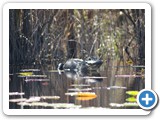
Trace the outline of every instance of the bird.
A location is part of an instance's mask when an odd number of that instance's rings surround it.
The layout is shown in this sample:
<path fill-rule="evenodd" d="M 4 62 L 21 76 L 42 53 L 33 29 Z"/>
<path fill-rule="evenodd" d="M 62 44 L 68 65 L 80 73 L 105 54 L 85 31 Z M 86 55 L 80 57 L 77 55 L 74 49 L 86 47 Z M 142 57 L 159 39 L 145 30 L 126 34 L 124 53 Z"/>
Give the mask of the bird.
<path fill-rule="evenodd" d="M 90 70 L 96 70 L 102 65 L 103 61 L 101 60 L 96 56 L 91 56 L 93 57 L 87 57 L 85 61 L 89 67 Z"/>
<path fill-rule="evenodd" d="M 61 63 L 58 64 L 58 68 L 57 68 L 60 74 L 62 73 L 60 72 L 61 70 L 68 71 L 75 71 L 75 72 L 79 71 L 79 72 L 81 71 L 86 72 L 88 70 L 97 70 L 102 64 L 104 62 L 97 57 L 95 56 L 91 57 L 87 57 L 84 61 L 83 59 L 74 58 L 67 60 L 65 64 Z"/>
<path fill-rule="evenodd" d="M 58 68 L 57 68 L 60 75 L 62 70 L 63 71 L 64 71 L 65 74 L 68 78 L 76 80 L 82 80 L 89 81 L 87 80 L 91 81 L 91 78 L 87 78 L 86 80 L 85 76 L 92 75 L 90 74 L 94 72 L 95 73 L 96 73 L 98 68 L 102 65 L 103 62 L 97 57 L 89 57 L 85 59 L 86 60 L 75 58 L 74 58 L 67 60 L 65 64 L 61 63 L 58 64 Z M 92 80 L 92 82 L 95 81 L 101 81 L 103 80 L 95 79 L 97 80 Z"/>

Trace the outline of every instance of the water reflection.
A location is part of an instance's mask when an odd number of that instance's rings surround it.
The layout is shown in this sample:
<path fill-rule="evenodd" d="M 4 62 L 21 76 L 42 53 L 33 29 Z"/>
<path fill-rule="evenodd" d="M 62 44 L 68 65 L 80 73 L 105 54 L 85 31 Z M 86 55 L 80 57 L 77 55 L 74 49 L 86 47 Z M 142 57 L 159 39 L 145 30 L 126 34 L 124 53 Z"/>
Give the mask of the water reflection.
<path fill-rule="evenodd" d="M 66 108 L 124 108 L 138 108 L 137 104 L 135 101 L 135 96 L 139 90 L 137 91 L 132 91 L 135 90 L 128 87 L 132 84 L 132 81 L 136 79 L 140 80 L 144 79 L 143 75 L 135 74 L 134 69 L 136 68 L 130 67 L 118 67 L 117 68 L 108 66 L 106 70 L 104 70 L 105 63 L 95 69 L 96 65 L 91 62 L 80 60 L 73 69 L 64 69 L 59 71 L 57 70 L 50 70 L 46 69 L 47 72 L 38 71 L 33 69 L 19 70 L 14 74 L 12 74 L 18 78 L 13 80 L 19 80 L 16 85 L 20 86 L 19 90 L 10 91 L 10 108 L 33 109 L 52 109 L 59 108 L 57 109 Z M 9 83 L 13 83 L 12 78 Z M 119 72 L 115 72 L 116 69 Z M 74 63 L 75 61 L 69 63 Z M 82 69 L 79 68 L 86 68 Z"/>
<path fill-rule="evenodd" d="M 83 73 L 79 74 L 79 72 L 71 71 L 65 71 L 64 73 L 66 76 L 67 77 L 73 80 L 78 80 L 79 82 L 80 84 L 80 82 L 85 83 L 93 83 L 102 82 L 103 81 L 103 77 L 102 79 L 101 76 L 99 72 L 95 71 L 89 71 L 85 73 L 81 74 Z"/>

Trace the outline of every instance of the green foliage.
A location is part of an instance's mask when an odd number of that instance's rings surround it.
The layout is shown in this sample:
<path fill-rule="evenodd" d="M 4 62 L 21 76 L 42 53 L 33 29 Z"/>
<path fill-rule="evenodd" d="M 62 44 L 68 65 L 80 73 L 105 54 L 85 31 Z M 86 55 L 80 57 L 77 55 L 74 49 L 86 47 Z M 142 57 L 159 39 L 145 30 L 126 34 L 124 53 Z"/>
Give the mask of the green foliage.
<path fill-rule="evenodd" d="M 144 35 L 144 31 L 145 25 L 144 18 L 144 14 L 143 10 L 139 10 L 139 15 L 136 10 L 124 10 L 112 9 L 108 10 L 96 9 L 89 9 L 59 10 L 46 10 L 40 9 L 38 10 L 10 10 L 10 27 L 13 29 L 10 29 L 10 42 L 11 46 L 14 45 L 13 49 L 10 53 L 10 62 L 16 61 L 16 57 L 18 59 L 24 64 L 26 60 L 29 63 L 38 63 L 42 64 L 43 62 L 45 63 L 48 61 L 42 61 L 47 59 L 51 62 L 58 60 L 62 58 L 67 58 L 68 51 L 67 44 L 67 40 L 71 38 L 75 40 L 80 47 L 77 47 L 77 57 L 82 55 L 81 50 L 85 50 L 88 55 L 99 55 L 103 60 L 110 59 L 118 59 L 122 58 L 125 59 L 132 58 L 131 54 L 135 54 L 133 57 L 138 56 L 139 53 L 129 53 L 135 50 L 130 51 L 127 53 L 128 57 L 123 55 L 126 54 L 124 50 L 127 45 L 132 49 L 129 39 L 134 38 L 134 43 L 135 45 L 140 43 L 144 44 L 140 38 L 139 33 L 142 33 L 142 38 Z M 50 58 L 46 58 L 47 53 L 56 57 Z M 63 51 L 63 57 L 57 53 L 61 52 L 59 50 Z M 144 60 L 142 57 L 141 62 L 143 65 Z M 143 45 L 140 49 L 144 51 Z M 22 35 L 24 37 L 17 38 Z M 137 27 L 135 29 L 136 23 Z M 133 22 L 135 21 L 140 23 Z"/>

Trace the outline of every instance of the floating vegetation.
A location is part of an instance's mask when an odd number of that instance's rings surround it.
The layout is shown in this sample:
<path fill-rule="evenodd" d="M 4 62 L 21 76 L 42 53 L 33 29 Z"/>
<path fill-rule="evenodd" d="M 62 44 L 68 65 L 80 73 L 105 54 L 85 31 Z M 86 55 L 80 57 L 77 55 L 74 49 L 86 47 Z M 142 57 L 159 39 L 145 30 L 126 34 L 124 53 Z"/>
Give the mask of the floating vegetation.
<path fill-rule="evenodd" d="M 84 89 L 76 88 L 71 88 L 67 90 L 70 91 L 75 91 L 80 92 L 83 91 L 81 92 L 85 91 L 89 91 L 93 89 L 91 88 L 82 88 Z"/>
<path fill-rule="evenodd" d="M 27 102 L 25 103 L 37 102 L 41 100 L 42 99 L 46 100 L 47 99 L 52 99 L 57 100 L 61 98 L 58 96 L 42 96 L 40 97 L 31 97 L 28 99 L 24 98 L 16 99 L 10 99 L 9 102 Z"/>
<path fill-rule="evenodd" d="M 60 108 L 61 110 L 62 108 L 65 109 L 78 108 L 79 108 L 83 107 L 80 105 L 76 105 L 72 103 L 51 103 L 53 104 L 48 104 L 47 107 L 54 107 L 56 109 Z"/>
<path fill-rule="evenodd" d="M 79 93 L 77 92 L 67 92 L 69 93 L 65 93 L 65 95 L 74 96 L 75 96 Z"/>
<path fill-rule="evenodd" d="M 60 108 L 61 109 L 66 109 L 75 108 L 79 108 L 83 107 L 80 105 L 76 105 L 72 103 L 54 103 L 40 102 L 33 102 L 31 103 L 21 102 L 16 104 L 26 106 L 35 107 L 39 107 L 37 106 L 42 107 L 51 107 L 56 109 Z"/>
<path fill-rule="evenodd" d="M 144 77 L 144 75 L 139 75 L 133 74 L 135 75 L 115 75 L 115 77 L 121 77 L 126 78 L 131 77 L 135 78 L 136 77 Z"/>
<path fill-rule="evenodd" d="M 132 102 L 127 102 L 123 104 L 125 105 L 123 106 L 128 107 L 138 107 L 139 105 L 135 102 L 130 103 Z"/>
<path fill-rule="evenodd" d="M 93 92 L 78 92 L 78 94 L 76 96 L 76 100 L 85 101 L 91 100 L 96 98 L 98 96 Z"/>
<path fill-rule="evenodd" d="M 81 77 L 79 78 L 89 79 L 93 79 L 104 78 L 108 78 L 106 77 Z"/>
<path fill-rule="evenodd" d="M 131 102 L 136 102 L 137 101 L 135 97 L 130 97 L 126 99 L 126 101 Z"/>
<path fill-rule="evenodd" d="M 114 103 L 113 103 L 108 104 L 112 107 L 124 107 L 124 104 Z"/>
<path fill-rule="evenodd" d="M 92 107 L 86 107 L 82 109 L 110 109 L 110 108 L 98 107 L 90 106 Z"/>
<path fill-rule="evenodd" d="M 18 73 L 20 76 L 29 76 L 33 75 L 33 72 L 22 72 Z"/>
<path fill-rule="evenodd" d="M 78 92 L 77 96 L 80 97 L 97 97 L 97 95 L 93 92 Z"/>
<path fill-rule="evenodd" d="M 143 65 L 136 65 L 131 67 L 140 68 L 145 68 L 145 66 Z"/>
<path fill-rule="evenodd" d="M 33 96 L 28 99 L 24 98 L 16 99 L 10 99 L 9 102 L 19 102 L 28 103 L 37 102 L 41 100 L 41 99 L 45 99 L 43 100 L 48 99 L 52 99 L 57 100 L 61 98 L 58 96 L 48 96 L 34 97 Z M 26 104 L 29 105 L 31 104 Z"/>
<path fill-rule="evenodd" d="M 10 99 L 9 102 L 31 102 L 40 101 L 40 97 L 31 97 L 28 99 L 24 98 L 14 99 Z"/>
<path fill-rule="evenodd" d="M 52 99 L 56 100 L 60 99 L 60 96 L 42 96 L 39 98 L 44 99 Z"/>
<path fill-rule="evenodd" d="M 92 89 L 100 90 L 103 89 L 108 89 L 106 90 L 115 89 L 127 89 L 127 87 L 117 86 L 111 86 L 109 87 L 92 87 Z"/>
<path fill-rule="evenodd" d="M 65 95 L 74 96 L 79 97 L 89 97 L 96 98 L 98 96 L 93 92 L 68 92 L 70 93 L 65 93 Z M 83 99 L 84 98 L 82 98 L 82 99 Z"/>
<path fill-rule="evenodd" d="M 127 89 L 127 87 L 117 86 L 111 86 L 107 88 L 109 89 L 107 90 L 114 89 Z"/>
<path fill-rule="evenodd" d="M 43 81 L 51 81 L 48 79 L 25 79 L 26 82 L 30 82 Z"/>
<path fill-rule="evenodd" d="M 17 77 L 41 77 L 46 78 L 48 76 L 46 75 L 27 75 L 29 76 L 24 75 L 20 75 Z"/>
<path fill-rule="evenodd" d="M 45 108 L 48 103 L 46 102 L 34 102 L 30 103 L 26 102 L 19 102 L 21 103 L 17 103 L 17 105 L 30 106 L 42 106 L 43 107 L 44 106 Z"/>
<path fill-rule="evenodd" d="M 126 94 L 134 96 L 137 96 L 139 92 L 140 91 L 126 91 Z"/>
<path fill-rule="evenodd" d="M 38 69 L 23 69 L 19 71 L 25 72 L 32 71 L 41 71 Z"/>
<path fill-rule="evenodd" d="M 31 104 L 32 103 L 24 102 L 23 101 L 18 103 L 17 104 L 17 105 L 24 106 L 30 106 Z"/>
<path fill-rule="evenodd" d="M 145 66 L 141 65 L 136 65 L 130 66 L 126 65 L 128 66 L 109 66 L 107 67 L 118 68 L 116 67 L 120 67 L 124 68 L 122 67 L 127 68 L 131 68 L 129 67 L 136 68 L 145 68 Z"/>
<path fill-rule="evenodd" d="M 28 99 L 24 101 L 27 102 L 33 102 L 40 101 L 41 98 L 39 97 L 31 97 Z"/>
<path fill-rule="evenodd" d="M 79 87 L 80 86 L 85 87 L 86 85 L 86 87 L 91 85 L 87 84 L 72 84 L 71 86 Z"/>
<path fill-rule="evenodd" d="M 33 102 L 29 104 L 31 105 L 29 106 L 38 106 L 45 107 L 49 104 L 46 102 Z"/>
<path fill-rule="evenodd" d="M 23 93 L 15 92 L 11 92 L 10 91 L 9 96 L 16 96 L 17 95 L 18 96 L 26 94 L 22 92 Z"/>
<path fill-rule="evenodd" d="M 92 87 L 93 90 L 99 90 L 104 89 L 108 89 L 108 87 Z"/>
<path fill-rule="evenodd" d="M 116 103 L 110 103 L 109 105 L 112 107 L 139 107 L 139 105 L 135 102 L 129 103 L 131 102 L 126 102 L 122 104 Z"/>
<path fill-rule="evenodd" d="M 10 99 L 9 102 L 23 102 L 27 100 L 26 98 L 21 98 L 17 99 Z"/>
<path fill-rule="evenodd" d="M 76 97 L 76 100 L 85 101 L 91 100 L 96 98 L 97 96 L 96 94 L 95 96 L 91 96 L 81 97 Z"/>

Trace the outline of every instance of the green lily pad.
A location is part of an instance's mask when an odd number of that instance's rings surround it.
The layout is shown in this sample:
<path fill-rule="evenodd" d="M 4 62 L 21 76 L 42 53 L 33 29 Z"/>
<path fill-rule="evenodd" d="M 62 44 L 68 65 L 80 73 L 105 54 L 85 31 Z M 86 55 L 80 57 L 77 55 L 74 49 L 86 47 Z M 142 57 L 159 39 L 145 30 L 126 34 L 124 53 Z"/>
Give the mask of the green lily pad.
<path fill-rule="evenodd" d="M 126 91 L 126 94 L 134 96 L 137 96 L 139 92 L 140 91 Z"/>
<path fill-rule="evenodd" d="M 137 101 L 135 97 L 130 97 L 126 99 L 126 101 L 131 102 L 136 102 Z"/>

